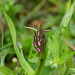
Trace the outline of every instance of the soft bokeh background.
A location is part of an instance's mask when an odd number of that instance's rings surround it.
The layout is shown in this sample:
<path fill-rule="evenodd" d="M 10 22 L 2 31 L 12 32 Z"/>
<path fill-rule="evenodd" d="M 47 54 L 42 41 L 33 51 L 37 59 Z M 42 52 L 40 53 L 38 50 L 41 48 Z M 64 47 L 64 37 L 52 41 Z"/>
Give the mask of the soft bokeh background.
<path fill-rule="evenodd" d="M 28 59 L 28 55 L 31 48 L 32 43 L 34 39 L 34 31 L 29 29 L 24 28 L 24 26 L 36 28 L 37 28 L 40 24 L 43 29 L 47 29 L 51 31 L 59 28 L 60 24 L 61 21 L 64 15 L 68 10 L 68 8 L 66 8 L 71 6 L 68 6 L 68 0 L 0 0 L 0 1 L 3 5 L 6 11 L 11 18 L 15 24 L 15 26 L 17 33 L 17 40 L 20 41 L 23 47 L 23 52 L 26 59 Z M 16 57 L 13 46 L 12 45 L 12 41 L 10 35 L 9 29 L 8 28 L 7 23 L 2 13 L 1 8 L 0 11 L 0 49 L 1 51 L 2 39 L 2 33 L 3 35 L 3 55 L 6 55 L 4 56 L 5 64 L 6 66 L 10 68 L 12 68 L 12 61 L 13 57 Z M 70 26 L 70 31 L 69 29 L 70 37 L 70 41 L 74 46 L 75 44 L 75 11 L 71 19 Z M 33 51 L 34 53 L 36 52 L 34 47 Z M 71 0 L 71 2 L 72 4 L 74 0 Z M 31 55 L 34 57 L 35 55 L 36 54 Z M 46 34 L 48 33 L 50 32 L 46 32 Z M 53 35 L 48 35 L 51 36 Z"/>

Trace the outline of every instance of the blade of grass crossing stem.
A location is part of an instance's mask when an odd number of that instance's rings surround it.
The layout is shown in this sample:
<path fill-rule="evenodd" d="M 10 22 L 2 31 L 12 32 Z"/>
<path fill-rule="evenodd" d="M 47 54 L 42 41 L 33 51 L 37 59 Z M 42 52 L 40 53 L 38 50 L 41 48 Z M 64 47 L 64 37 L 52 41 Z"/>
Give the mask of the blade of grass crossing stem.
<path fill-rule="evenodd" d="M 0 65 L 0 72 L 4 73 L 2 74 L 5 75 L 18 75 L 16 73 L 7 68 Z"/>
<path fill-rule="evenodd" d="M 20 64 L 23 68 L 28 74 L 29 75 L 33 75 L 34 73 L 34 71 L 27 62 L 21 54 L 18 49 L 16 43 L 17 43 L 16 40 L 16 33 L 15 29 L 14 24 L 11 19 L 6 12 L 1 3 L 0 5 L 1 7 L 4 15 L 8 24 L 8 25 L 10 32 L 13 43 L 16 54 L 20 63 Z"/>

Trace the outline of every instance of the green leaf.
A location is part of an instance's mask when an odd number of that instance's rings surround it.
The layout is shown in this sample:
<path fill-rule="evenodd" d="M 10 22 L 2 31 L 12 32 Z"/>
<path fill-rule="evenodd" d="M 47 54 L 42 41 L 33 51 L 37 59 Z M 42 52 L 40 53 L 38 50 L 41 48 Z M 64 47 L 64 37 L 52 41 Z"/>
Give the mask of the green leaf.
<path fill-rule="evenodd" d="M 12 54 L 16 53 L 12 50 L 9 49 L 11 48 L 7 48 L 1 51 L 0 59 L 2 56 L 2 61 L 4 64 L 5 58 L 8 54 Z M 2 64 L 2 66 L 3 66 L 3 65 Z"/>
<path fill-rule="evenodd" d="M 57 30 L 53 36 L 53 43 L 52 41 L 49 37 L 48 40 L 48 48 L 49 49 L 48 52 L 49 50 L 48 55 L 49 56 L 51 52 L 53 56 L 56 60 L 57 57 L 58 60 L 59 56 L 59 39 L 58 32 Z"/>
<path fill-rule="evenodd" d="M 49 58 L 47 58 L 45 64 L 45 66 L 50 66 L 51 65 L 52 66 L 55 62 L 53 59 Z M 28 60 L 29 62 L 33 63 L 37 63 L 38 61 L 38 57 L 34 57 L 36 58 L 32 58 Z"/>
<path fill-rule="evenodd" d="M 0 75 L 5 75 L 1 72 L 0 70 Z"/>
<path fill-rule="evenodd" d="M 38 61 L 38 57 L 34 57 L 36 58 L 32 58 L 28 60 L 29 62 L 33 63 L 37 63 Z"/>
<path fill-rule="evenodd" d="M 49 37 L 48 40 L 48 55 L 47 56 L 49 57 L 52 51 L 53 49 L 54 51 L 53 47 L 53 44 L 51 39 Z"/>
<path fill-rule="evenodd" d="M 2 11 L 5 17 L 8 24 L 8 25 L 10 32 L 13 43 L 15 51 L 16 54 L 20 63 L 20 64 L 24 70 L 29 74 L 27 75 L 33 75 L 34 73 L 34 71 L 27 62 L 19 51 L 16 44 L 17 43 L 16 36 L 16 32 L 13 21 L 11 19 L 6 12 L 1 3 L 0 6 L 2 9 Z"/>
<path fill-rule="evenodd" d="M 64 30 L 68 25 L 72 16 L 74 10 L 75 2 L 74 2 L 71 7 L 69 11 L 65 14 L 62 20 L 60 25 L 61 27 L 61 32 L 63 33 Z"/>
<path fill-rule="evenodd" d="M 66 55 L 67 54 L 63 54 L 60 58 L 59 60 L 59 64 L 63 64 L 65 62 L 73 56 L 75 52 L 71 51 L 70 53 Z"/>
<path fill-rule="evenodd" d="M 0 65 L 0 74 L 2 75 L 18 75 L 16 73 L 7 68 Z M 1 73 L 2 73 L 3 74 L 1 74 Z"/>
<path fill-rule="evenodd" d="M 53 54 L 55 58 L 59 58 L 59 40 L 60 40 L 58 35 L 58 31 L 56 31 L 53 37 L 53 45 L 54 47 Z"/>
<path fill-rule="evenodd" d="M 70 68 L 69 71 L 70 74 L 75 74 L 75 68 Z"/>
<path fill-rule="evenodd" d="M 50 75 L 50 72 L 52 72 L 52 70 L 50 66 L 45 66 L 44 71 L 43 69 L 43 74 L 41 75 Z M 52 75 L 52 74 L 51 73 L 51 75 Z"/>
<path fill-rule="evenodd" d="M 70 27 L 70 34 L 75 37 L 75 25 L 71 24 Z"/>

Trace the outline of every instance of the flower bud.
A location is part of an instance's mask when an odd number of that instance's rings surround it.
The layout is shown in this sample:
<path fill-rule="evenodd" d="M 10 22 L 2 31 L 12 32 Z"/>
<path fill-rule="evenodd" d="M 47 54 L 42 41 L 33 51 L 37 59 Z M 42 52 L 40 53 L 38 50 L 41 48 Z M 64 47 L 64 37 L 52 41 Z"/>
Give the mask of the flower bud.
<path fill-rule="evenodd" d="M 37 49 L 38 53 L 38 55 L 41 51 L 44 52 L 44 49 L 46 45 L 46 38 L 44 32 L 40 27 L 35 34 L 34 38 L 34 42 L 33 43 L 35 48 Z"/>
<path fill-rule="evenodd" d="M 17 46 L 20 48 L 22 48 L 22 44 L 19 42 L 17 42 Z"/>

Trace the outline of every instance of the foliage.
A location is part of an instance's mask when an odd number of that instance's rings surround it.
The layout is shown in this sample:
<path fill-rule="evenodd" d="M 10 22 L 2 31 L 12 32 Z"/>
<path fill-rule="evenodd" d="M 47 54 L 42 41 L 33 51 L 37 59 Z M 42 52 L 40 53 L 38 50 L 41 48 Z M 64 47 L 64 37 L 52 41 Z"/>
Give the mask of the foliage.
<path fill-rule="evenodd" d="M 17 74 L 24 75 L 62 75 L 75 74 L 74 62 L 73 58 L 74 60 L 75 49 L 71 47 L 75 47 L 73 46 L 69 46 L 72 45 L 66 42 L 69 41 L 73 44 L 75 44 L 75 38 L 74 40 L 75 35 L 74 32 L 75 32 L 74 28 L 75 22 L 74 23 L 75 17 L 75 13 L 74 15 L 75 9 L 75 1 L 73 0 L 74 1 L 68 0 L 70 1 L 60 0 L 62 1 L 56 0 L 44 0 L 38 1 L 40 0 L 32 1 L 34 0 L 29 1 L 17 0 L 11 0 L 13 1 L 7 0 L 0 1 L 1 13 L 0 16 L 1 20 L 0 21 L 2 25 L 5 24 L 5 25 L 3 26 L 8 25 L 8 29 L 5 30 L 5 34 L 4 32 L 4 28 L 3 27 L 2 34 L 2 43 L 0 43 L 2 45 L 1 47 L 0 64 L 0 74 L 3 75 L 19 75 Z M 29 26 L 37 28 L 39 25 L 40 24 L 43 30 L 48 29 L 50 30 L 47 32 L 45 32 L 46 38 L 46 40 L 45 57 L 42 58 L 44 59 L 42 63 L 42 64 L 38 70 L 39 63 L 40 61 L 39 62 L 40 57 L 38 53 L 35 49 L 33 45 L 34 33 L 33 29 L 32 31 L 31 31 L 27 29 L 24 29 L 24 26 L 30 25 Z M 21 46 L 19 49 L 17 46 L 17 41 L 20 41 L 22 45 L 22 49 Z M 19 60 L 13 61 L 13 59 L 11 63 L 11 60 L 15 57 Z M 64 37 L 67 41 L 63 42 Z M 3 17 L 2 12 L 4 15 L 4 17 Z M 18 1 L 20 2 L 15 2 Z M 7 20 L 7 24 L 6 23 Z M 11 68 L 10 66 L 11 64 Z M 5 17 L 5 20 L 4 18 Z"/>

